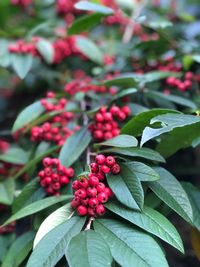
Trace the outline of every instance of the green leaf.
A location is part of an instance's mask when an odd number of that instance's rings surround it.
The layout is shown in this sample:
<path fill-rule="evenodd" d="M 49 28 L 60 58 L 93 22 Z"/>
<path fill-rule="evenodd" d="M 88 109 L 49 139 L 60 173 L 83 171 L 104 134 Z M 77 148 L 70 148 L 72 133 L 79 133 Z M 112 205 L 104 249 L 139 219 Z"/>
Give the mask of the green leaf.
<path fill-rule="evenodd" d="M 154 193 L 167 205 L 182 217 L 188 222 L 191 223 L 193 220 L 193 214 L 191 205 L 186 193 L 181 185 L 175 177 L 169 172 L 163 168 L 159 167 L 155 167 L 154 169 L 160 176 L 160 180 L 156 181 L 152 183 L 149 183 L 149 186 Z"/>
<path fill-rule="evenodd" d="M 10 247 L 13 242 L 14 236 L 13 234 L 8 234 L 6 235 L 0 235 L 0 263 L 3 262 L 3 258 L 4 259 L 9 247 Z"/>
<path fill-rule="evenodd" d="M 24 79 L 26 75 L 27 75 L 31 68 L 32 67 L 33 59 L 32 55 L 28 54 L 12 54 L 10 55 L 11 61 L 11 65 L 12 63 L 13 68 L 21 79 Z"/>
<path fill-rule="evenodd" d="M 26 152 L 22 149 L 18 147 L 11 147 L 5 152 L 6 153 L 0 154 L 0 160 L 4 161 L 5 162 L 16 164 L 22 165 L 26 163 L 28 159 L 28 153 Z"/>
<path fill-rule="evenodd" d="M 109 185 L 113 191 L 117 199 L 123 204 L 130 208 L 138 210 L 143 209 L 144 197 L 143 189 L 139 180 L 129 167 L 128 164 L 120 164 L 121 168 L 120 174 L 116 175 L 112 175 L 112 174 L 108 175 L 107 180 Z"/>
<path fill-rule="evenodd" d="M 146 127 L 143 132 L 141 143 L 141 146 L 148 141 L 154 138 L 159 136 L 164 133 L 166 133 L 172 131 L 174 128 L 181 127 L 183 131 L 184 129 L 183 127 L 189 125 L 193 124 L 198 123 L 200 122 L 200 118 L 197 117 L 197 116 L 181 114 L 166 114 L 158 116 L 157 116 L 152 119 L 151 118 L 150 124 L 159 123 L 161 124 L 161 128 L 154 128 Z"/>
<path fill-rule="evenodd" d="M 112 97 L 112 101 L 114 101 L 125 96 L 134 94 L 138 92 L 139 91 L 135 88 L 128 88 L 130 89 L 126 89 L 121 91 L 114 96 Z"/>
<path fill-rule="evenodd" d="M 95 146 L 106 146 L 119 147 L 123 148 L 130 147 L 136 147 L 138 144 L 138 142 L 136 138 L 132 136 L 128 135 L 124 135 L 126 134 L 122 135 L 119 135 L 113 138 L 101 143 L 95 144 Z"/>
<path fill-rule="evenodd" d="M 82 128 L 67 139 L 60 152 L 59 157 L 60 162 L 66 167 L 68 167 L 72 165 L 80 156 L 82 154 L 89 144 L 91 140 L 91 135 L 87 128 L 88 127 L 82 127 Z"/>
<path fill-rule="evenodd" d="M 93 3 L 91 3 L 87 1 L 81 1 L 79 2 L 74 5 L 76 9 L 84 10 L 87 11 L 91 11 L 107 15 L 109 15 L 113 13 L 113 10 L 111 8 L 101 5 Z"/>
<path fill-rule="evenodd" d="M 141 135 L 145 127 L 150 124 L 151 119 L 159 115 L 170 113 L 180 113 L 176 111 L 168 109 L 154 109 L 140 113 L 136 116 L 134 117 L 130 120 L 122 127 L 121 132 L 123 134 L 127 134 L 135 136 Z"/>
<path fill-rule="evenodd" d="M 22 168 L 14 175 L 13 174 L 13 179 L 15 179 L 19 177 L 24 173 L 34 166 L 39 162 L 45 157 L 49 155 L 55 151 L 58 150 L 59 147 L 58 146 L 54 146 L 50 148 L 42 154 L 41 153 L 34 158 L 28 161 L 28 163 Z"/>
<path fill-rule="evenodd" d="M 15 267 L 20 266 L 21 262 L 22 263 L 29 253 L 31 251 L 34 237 L 35 233 L 33 232 L 27 232 L 15 240 L 14 243 L 13 243 L 5 256 L 2 266 L 3 267 Z"/>
<path fill-rule="evenodd" d="M 123 155 L 131 157 L 139 157 L 154 161 L 163 162 L 165 162 L 165 159 L 157 152 L 148 148 L 109 148 L 111 149 L 101 150 L 102 153 L 111 153 L 116 154 Z"/>
<path fill-rule="evenodd" d="M 145 74 L 141 75 L 140 74 L 140 79 L 142 83 L 147 83 L 156 81 L 164 79 L 168 77 L 180 77 L 180 73 L 175 72 L 159 71 L 152 71 Z"/>
<path fill-rule="evenodd" d="M 118 203 L 110 202 L 105 205 L 108 209 L 116 214 L 121 217 L 127 220 L 141 228 L 163 240 L 179 250 L 179 251 L 184 252 L 182 241 L 177 231 L 167 218 L 166 218 L 160 213 L 148 207 L 144 206 L 143 211 L 143 212 L 134 211 L 131 209 L 125 207 Z"/>
<path fill-rule="evenodd" d="M 71 203 L 69 203 L 59 208 L 49 215 L 42 223 L 35 237 L 34 242 L 33 248 L 37 247 L 36 246 L 45 235 L 57 226 L 63 223 L 68 220 L 72 216 L 74 212 L 71 208 Z"/>
<path fill-rule="evenodd" d="M 103 55 L 102 53 L 96 44 L 89 39 L 85 37 L 79 37 L 81 36 L 77 37 L 76 45 L 79 50 L 87 57 L 94 62 L 99 64 L 103 64 Z"/>
<path fill-rule="evenodd" d="M 104 219 L 99 219 L 94 221 L 94 227 L 95 231 L 99 233 L 104 238 L 106 242 L 109 246 L 113 257 L 121 266 L 126 267 L 134 266 L 143 267 L 168 267 L 167 261 L 163 252 L 156 241 L 149 235 L 141 231 L 122 222 L 116 220 Z"/>
<path fill-rule="evenodd" d="M 12 132 L 15 132 L 23 127 L 38 117 L 44 112 L 44 108 L 41 103 L 42 102 L 38 101 L 34 103 L 25 108 L 18 116 L 14 123 L 12 130 Z"/>
<path fill-rule="evenodd" d="M 71 239 L 67 248 L 66 257 L 68 261 L 69 266 L 72 267 L 111 267 L 112 262 L 112 258 L 109 247 L 100 234 L 92 230 L 88 230 L 88 231 L 81 232 L 81 233 Z M 76 256 L 79 255 L 79 257 Z"/>
<path fill-rule="evenodd" d="M 62 257 L 65 253 L 66 249 L 71 238 L 78 234 L 81 230 L 85 222 L 86 218 L 87 217 L 73 217 L 71 218 L 65 222 L 59 225 L 48 233 L 49 234 L 45 235 L 37 245 L 31 255 L 27 264 L 27 267 L 31 267 L 35 266 L 40 267 L 54 267 L 56 264 Z"/>
<path fill-rule="evenodd" d="M 10 217 L 4 224 L 5 225 L 9 224 L 9 223 L 20 219 L 38 212 L 46 208 L 63 201 L 71 200 L 72 198 L 72 196 L 62 196 L 56 197 L 58 196 L 54 196 L 52 197 L 48 197 L 44 199 L 40 200 L 30 204 L 31 205 L 26 206 Z"/>
<path fill-rule="evenodd" d="M 161 153 L 164 157 L 168 157 L 172 155 L 178 151 L 178 150 L 192 146 L 194 146 L 196 141 L 197 142 L 196 144 L 197 146 L 199 141 L 200 123 L 196 123 L 191 125 L 187 125 L 182 128 L 183 127 L 178 127 L 172 130 L 167 136 L 163 136 L 162 139 L 158 145 L 157 144 L 156 150 Z"/>
<path fill-rule="evenodd" d="M 94 14 L 92 14 L 79 17 L 81 18 L 76 19 L 72 25 L 69 29 L 68 31 L 68 35 L 72 35 L 81 33 L 87 31 L 91 30 L 92 28 L 100 23 L 102 18 L 104 17 L 104 14 L 96 13 Z"/>
<path fill-rule="evenodd" d="M 6 178 L 6 180 L 2 182 L 0 182 L 0 202 L 1 204 L 10 205 L 12 204 L 14 196 L 14 182 L 12 178 Z"/>
<path fill-rule="evenodd" d="M 124 74 L 117 77 L 118 78 L 111 79 L 104 81 L 104 83 L 103 84 L 109 87 L 110 86 L 123 86 L 123 89 L 128 88 L 135 87 L 137 84 L 137 79 L 132 75 L 126 74 Z"/>
<path fill-rule="evenodd" d="M 126 163 L 131 170 L 139 180 L 144 182 L 149 181 L 155 181 L 160 179 L 160 175 L 153 169 L 147 165 L 143 163 L 135 161 L 131 161 L 133 162 L 128 162 Z"/>
<path fill-rule="evenodd" d="M 30 199 L 32 199 L 34 194 L 39 190 L 41 189 L 38 178 L 35 178 L 27 184 L 26 185 L 21 192 L 14 201 L 12 209 L 13 213 L 15 213 L 25 206 L 30 203 Z M 43 194 L 41 194 L 41 196 L 42 198 L 45 194 L 44 190 L 42 188 Z"/>
<path fill-rule="evenodd" d="M 159 100 L 157 99 L 166 100 L 172 102 L 179 105 L 187 107 L 192 109 L 196 109 L 197 107 L 197 105 L 192 101 L 188 99 L 178 96 L 171 94 L 167 95 L 160 92 L 153 91 L 149 91 L 145 93 L 145 96 L 152 99 Z"/>
<path fill-rule="evenodd" d="M 36 44 L 37 49 L 41 55 L 48 64 L 52 64 L 53 63 L 54 55 L 54 49 L 51 43 L 48 41 L 44 39 L 40 39 Z"/>
<path fill-rule="evenodd" d="M 182 185 L 187 194 L 192 207 L 193 213 L 193 221 L 192 221 L 194 226 L 200 231 L 200 192 L 199 188 L 196 187 L 190 183 L 186 182 L 183 182 Z"/>
<path fill-rule="evenodd" d="M 165 20 L 161 19 L 163 20 L 153 21 L 149 21 L 148 26 L 149 26 L 154 29 L 160 29 L 158 28 L 164 29 L 168 27 L 172 27 L 173 25 L 171 21 Z"/>

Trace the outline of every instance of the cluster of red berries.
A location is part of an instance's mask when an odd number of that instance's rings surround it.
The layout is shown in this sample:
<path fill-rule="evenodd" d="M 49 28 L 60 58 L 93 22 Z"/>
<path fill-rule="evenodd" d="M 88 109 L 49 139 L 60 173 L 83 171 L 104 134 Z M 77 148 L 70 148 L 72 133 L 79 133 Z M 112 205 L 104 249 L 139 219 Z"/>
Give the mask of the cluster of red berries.
<path fill-rule="evenodd" d="M 76 45 L 76 36 L 72 36 L 64 39 L 58 39 L 53 43 L 54 53 L 53 63 L 56 64 L 60 63 L 61 62 L 66 58 L 70 56 L 79 56 L 83 58 L 85 58 L 80 52 Z"/>
<path fill-rule="evenodd" d="M 59 159 L 47 157 L 43 159 L 43 163 L 44 169 L 39 172 L 38 175 L 40 179 L 40 184 L 45 190 L 49 195 L 56 195 L 56 196 L 60 195 L 60 189 L 64 186 L 68 184 L 70 180 L 74 175 L 74 171 L 73 168 L 67 168 L 60 163 Z"/>
<path fill-rule="evenodd" d="M 71 203 L 72 208 L 77 210 L 78 214 L 81 216 L 86 216 L 86 215 L 94 217 L 98 216 L 102 216 L 106 210 L 104 204 L 114 195 L 111 189 L 102 181 L 105 180 L 105 174 L 111 172 L 115 174 L 120 173 L 120 166 L 116 162 L 114 157 L 110 156 L 105 157 L 105 156 L 100 154 L 96 156 L 96 162 L 91 163 L 91 171 L 87 177 L 81 177 L 80 179 L 73 182 L 72 187 L 74 190 L 74 198 Z"/>
<path fill-rule="evenodd" d="M 31 4 L 32 4 L 33 0 L 11 0 L 11 4 L 13 5 L 22 6 L 20 7 L 25 7 Z"/>
<path fill-rule="evenodd" d="M 42 141 L 55 142 L 58 146 L 62 146 L 67 138 L 72 135 L 75 131 L 79 129 L 79 126 L 75 126 L 73 129 L 69 129 L 67 126 L 70 121 L 74 118 L 74 114 L 72 112 L 64 111 L 64 109 L 67 103 L 67 101 L 65 98 L 61 98 L 57 103 L 50 102 L 46 99 L 41 100 L 41 103 L 45 109 L 46 113 L 58 111 L 62 111 L 60 113 L 54 116 L 47 122 L 46 122 L 39 126 L 36 126 L 32 127 L 31 132 L 31 141 L 35 141 L 38 142 Z M 56 95 L 52 92 L 48 92 L 47 95 L 48 98 L 52 98 Z"/>
<path fill-rule="evenodd" d="M 0 234 L 6 234 L 11 233 L 15 231 L 15 228 L 16 222 L 13 222 L 7 225 L 2 227 L 0 225 Z"/>
<path fill-rule="evenodd" d="M 33 42 L 28 42 L 28 43 L 23 40 L 19 40 L 14 44 L 10 44 L 8 47 L 8 49 L 10 53 L 21 54 L 30 54 L 35 57 L 36 56 L 40 55 L 39 54 L 36 47 L 35 42 L 39 41 L 38 40 L 37 36 L 36 38 L 35 36 L 32 41 Z"/>
<path fill-rule="evenodd" d="M 123 121 L 129 116 L 131 112 L 129 107 L 128 106 L 124 106 L 121 108 L 117 106 L 112 106 L 112 107 L 108 109 L 107 107 L 101 107 L 100 109 L 95 115 L 94 121 L 89 127 L 94 139 L 99 142 L 110 139 L 120 134 L 120 130 L 119 126 L 118 121 L 122 122 Z"/>
<path fill-rule="evenodd" d="M 186 72 L 184 77 L 184 81 L 183 81 L 180 79 L 173 77 L 168 77 L 166 80 L 166 84 L 171 87 L 173 87 L 179 90 L 180 91 L 186 91 L 190 89 L 191 89 L 192 85 L 192 83 L 194 76 L 192 72 Z"/>
<path fill-rule="evenodd" d="M 77 79 L 73 80 L 64 86 L 64 91 L 70 95 L 74 95 L 78 93 L 79 92 L 85 92 L 83 93 L 91 92 L 98 93 L 102 94 L 107 93 L 113 94 L 112 95 L 116 93 L 116 89 L 112 87 L 111 88 L 107 88 L 106 86 L 101 85 L 97 85 L 91 84 L 91 78 L 87 76 L 88 77 L 86 77 L 82 79 Z"/>

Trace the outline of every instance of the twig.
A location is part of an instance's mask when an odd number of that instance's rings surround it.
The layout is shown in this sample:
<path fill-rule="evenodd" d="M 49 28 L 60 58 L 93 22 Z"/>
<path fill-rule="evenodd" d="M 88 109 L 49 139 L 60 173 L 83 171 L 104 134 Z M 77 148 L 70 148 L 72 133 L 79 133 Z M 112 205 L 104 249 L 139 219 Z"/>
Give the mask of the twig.
<path fill-rule="evenodd" d="M 88 222 L 85 228 L 85 232 L 86 231 L 91 229 L 91 225 L 94 219 L 94 217 L 90 217 Z"/>
<path fill-rule="evenodd" d="M 130 17 L 129 22 L 125 29 L 124 34 L 122 38 L 122 42 L 125 43 L 129 43 L 134 32 L 135 25 L 135 21 L 134 20 L 138 17 L 139 17 L 140 14 L 143 8 L 146 4 L 147 1 L 145 0 L 141 2 L 143 2 L 142 4 L 138 3 L 134 9 L 131 15 L 131 19 Z"/>

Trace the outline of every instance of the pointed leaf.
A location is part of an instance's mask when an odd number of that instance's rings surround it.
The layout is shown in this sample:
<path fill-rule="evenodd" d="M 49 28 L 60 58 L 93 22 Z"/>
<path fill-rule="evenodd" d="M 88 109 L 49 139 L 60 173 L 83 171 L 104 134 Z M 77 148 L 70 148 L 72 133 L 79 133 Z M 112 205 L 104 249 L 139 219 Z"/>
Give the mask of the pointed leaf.
<path fill-rule="evenodd" d="M 10 147 L 6 152 L 0 155 L 0 160 L 4 161 L 5 162 L 22 165 L 26 163 L 28 160 L 28 153 L 22 149 L 18 147 Z"/>
<path fill-rule="evenodd" d="M 101 236 L 101 235 L 92 230 L 88 230 L 88 231 L 81 232 L 81 233 L 71 239 L 67 248 L 66 258 L 67 258 L 69 266 L 72 267 L 111 267 L 112 262 L 112 258 L 109 247 Z M 79 257 L 76 256 L 79 255 Z"/>
<path fill-rule="evenodd" d="M 152 109 L 138 114 L 138 115 L 134 117 L 130 120 L 122 127 L 121 132 L 123 134 L 127 134 L 135 136 L 141 135 L 145 127 L 148 126 L 152 118 L 156 117 L 156 116 L 168 113 L 179 113 L 178 111 L 167 109 Z"/>
<path fill-rule="evenodd" d="M 80 156 L 82 154 L 89 144 L 91 140 L 91 135 L 87 128 L 88 127 L 84 127 L 82 128 L 67 139 L 60 152 L 59 157 L 61 164 L 62 164 L 67 167 L 71 166 Z"/>
<path fill-rule="evenodd" d="M 31 250 L 35 233 L 33 232 L 27 232 L 15 240 L 14 242 L 9 249 L 6 255 L 5 256 L 2 266 L 3 267 L 15 267 L 20 266 L 20 265 L 24 260 Z"/>
<path fill-rule="evenodd" d="M 154 169 L 160 176 L 160 180 L 156 181 L 152 183 L 149 183 L 149 186 L 154 193 L 167 205 L 176 212 L 187 221 L 191 223 L 193 219 L 193 214 L 189 199 L 186 193 L 181 185 L 175 177 L 169 172 L 163 168 L 159 167 L 155 167 Z"/>
<path fill-rule="evenodd" d="M 160 213 L 148 207 L 144 206 L 143 211 L 144 212 L 133 211 L 133 210 L 121 205 L 120 203 L 110 202 L 105 205 L 107 208 L 119 216 L 131 222 L 139 227 L 156 236 L 168 243 L 179 250 L 179 251 L 183 252 L 184 250 L 181 238 L 174 226 L 170 223 L 167 218 L 166 218 Z"/>
<path fill-rule="evenodd" d="M 87 57 L 91 60 L 99 64 L 103 64 L 103 55 L 101 51 L 96 44 L 89 39 L 85 37 L 77 37 L 76 44 L 77 48 Z"/>
<path fill-rule="evenodd" d="M 56 210 L 47 217 L 42 223 L 34 239 L 33 250 L 36 246 L 45 235 L 57 226 L 66 221 L 72 216 L 74 212 L 71 208 L 71 203 L 69 203 L 65 205 Z"/>
<path fill-rule="evenodd" d="M 113 10 L 110 8 L 106 6 L 100 5 L 95 3 L 91 3 L 87 1 L 81 1 L 75 4 L 75 8 L 78 9 L 82 10 L 89 11 L 97 12 L 103 14 L 108 15 L 113 13 Z"/>
<path fill-rule="evenodd" d="M 107 146 L 120 147 L 124 148 L 122 147 L 134 147 L 138 145 L 138 142 L 136 138 L 132 136 L 128 135 L 124 135 L 126 134 L 122 135 L 119 135 L 113 138 L 101 143 L 95 144 L 95 146 Z"/>
<path fill-rule="evenodd" d="M 18 116 L 14 123 L 12 130 L 12 132 L 15 132 L 23 127 L 38 117 L 44 112 L 44 108 L 41 103 L 42 102 L 38 101 L 30 105 L 23 110 L 21 112 Z"/>
<path fill-rule="evenodd" d="M 184 182 L 183 184 L 182 182 L 183 187 L 187 194 L 191 204 L 193 212 L 193 224 L 200 232 L 200 189 L 189 183 Z"/>
<path fill-rule="evenodd" d="M 40 39 L 37 43 L 36 45 L 37 49 L 41 55 L 48 64 L 52 64 L 53 63 L 54 55 L 54 49 L 52 44 L 48 41 L 44 39 Z"/>
<path fill-rule="evenodd" d="M 161 162 L 165 162 L 165 159 L 156 151 L 152 150 L 148 148 L 108 148 L 110 149 L 102 150 L 100 151 L 103 153 L 110 153 L 123 155 L 131 157 L 135 157 L 144 158 L 149 160 Z"/>
<path fill-rule="evenodd" d="M 72 198 L 72 196 L 55 196 L 51 197 L 48 197 L 44 199 L 37 201 L 27 206 L 26 206 L 10 217 L 4 224 L 5 225 L 9 224 L 9 223 L 20 219 L 27 216 L 31 215 L 44 209 L 60 202 L 73 199 Z"/>
<path fill-rule="evenodd" d="M 21 79 L 24 79 L 27 74 L 30 70 L 32 66 L 33 60 L 33 59 L 32 55 L 28 54 L 11 54 L 11 62 L 14 69 Z"/>
<path fill-rule="evenodd" d="M 149 181 L 155 181 L 160 179 L 160 175 L 150 167 L 147 165 L 143 163 L 135 161 L 131 161 L 133 162 L 127 162 L 127 164 L 129 167 L 139 180 L 144 182 Z"/>
<path fill-rule="evenodd" d="M 85 222 L 86 217 L 73 217 L 71 218 L 65 222 L 59 225 L 42 238 L 35 248 L 30 257 L 26 267 L 31 267 L 35 266 L 40 267 L 54 267 L 58 261 L 62 258 L 65 253 L 66 249 L 71 238 L 78 234 L 81 230 Z"/>
<path fill-rule="evenodd" d="M 154 239 L 149 235 L 143 232 L 138 230 L 137 228 L 131 227 L 125 223 L 114 220 L 103 219 L 99 219 L 94 221 L 94 230 L 101 234 L 104 239 L 109 246 L 113 257 L 121 266 L 126 267 L 134 266 L 143 267 L 167 267 L 168 265 L 164 254 L 162 250 Z"/>
<path fill-rule="evenodd" d="M 129 167 L 128 164 L 121 164 L 121 169 L 120 174 L 116 175 L 108 175 L 107 180 L 109 185 L 113 191 L 118 200 L 123 204 L 133 209 L 139 210 L 143 208 L 144 196 L 143 190 L 141 184 L 139 180 Z"/>
<path fill-rule="evenodd" d="M 14 196 L 14 182 L 12 178 L 7 178 L 5 181 L 1 182 L 0 183 L 0 202 L 1 204 L 10 205 L 12 204 Z"/>

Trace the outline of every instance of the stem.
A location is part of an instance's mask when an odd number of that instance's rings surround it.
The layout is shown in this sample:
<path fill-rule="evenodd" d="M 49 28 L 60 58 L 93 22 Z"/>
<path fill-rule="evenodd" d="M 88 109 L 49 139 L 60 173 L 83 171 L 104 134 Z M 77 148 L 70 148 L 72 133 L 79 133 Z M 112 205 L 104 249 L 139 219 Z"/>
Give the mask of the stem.
<path fill-rule="evenodd" d="M 88 222 L 85 228 L 85 232 L 86 231 L 91 229 L 91 225 L 94 219 L 94 217 L 90 217 Z"/>
<path fill-rule="evenodd" d="M 134 20 L 138 17 L 139 17 L 140 14 L 147 1 L 145 0 L 143 2 L 143 3 L 139 4 L 141 3 L 136 4 L 136 6 L 133 11 L 130 18 L 129 22 L 126 27 L 124 33 L 123 37 L 122 38 L 122 42 L 126 44 L 130 42 L 132 35 L 134 34 L 135 22 Z"/>

